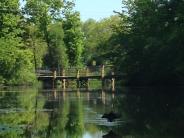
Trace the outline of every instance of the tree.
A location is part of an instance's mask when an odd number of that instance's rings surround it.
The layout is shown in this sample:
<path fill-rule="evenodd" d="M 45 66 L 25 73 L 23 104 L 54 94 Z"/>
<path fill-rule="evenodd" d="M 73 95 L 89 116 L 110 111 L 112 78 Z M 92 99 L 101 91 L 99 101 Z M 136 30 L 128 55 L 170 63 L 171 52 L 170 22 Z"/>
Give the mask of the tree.
<path fill-rule="evenodd" d="M 62 24 L 60 23 L 53 23 L 55 24 L 51 24 L 48 28 L 49 28 L 48 31 L 49 36 L 48 36 L 50 41 L 50 45 L 49 49 L 50 53 L 48 57 L 47 56 L 48 60 L 48 62 L 51 67 L 57 67 L 64 68 L 68 66 L 68 61 L 67 57 L 66 50 L 63 39 L 64 39 L 64 33 L 62 28 Z"/>
<path fill-rule="evenodd" d="M 108 60 L 109 54 L 108 54 L 110 50 L 109 49 L 110 46 L 109 42 L 110 42 L 109 40 L 113 34 L 114 33 L 113 28 L 120 22 L 120 18 L 117 16 L 111 16 L 111 17 L 103 19 L 100 21 L 96 22 L 95 20 L 91 19 L 90 19 L 83 23 L 83 29 L 85 37 L 85 45 L 84 56 L 83 54 L 86 63 L 89 64 L 90 64 L 92 60 L 96 60 L 97 62 L 97 64 L 101 64 Z M 110 57 L 109 60 L 111 60 Z"/>
<path fill-rule="evenodd" d="M 41 68 L 43 65 L 43 60 L 47 52 L 47 44 L 44 39 L 42 33 L 41 34 L 38 28 L 38 26 L 31 24 L 27 22 L 26 21 L 24 27 L 24 31 L 23 38 L 25 47 L 29 49 L 33 52 L 34 59 L 35 71 L 37 68 Z"/>
<path fill-rule="evenodd" d="M 27 20 L 39 26 L 40 32 L 41 30 L 44 35 L 44 37 L 47 43 L 49 44 L 48 33 L 48 25 L 52 22 L 56 20 L 60 19 L 61 10 L 63 3 L 62 1 L 58 0 L 53 1 L 51 0 L 44 1 L 42 0 L 26 0 L 26 4 L 25 5 L 24 10 L 27 16 Z"/>
<path fill-rule="evenodd" d="M 62 40 L 59 42 L 54 42 L 52 41 L 56 41 L 52 39 L 57 39 L 57 37 L 61 38 L 62 36 L 62 25 L 61 28 L 60 27 L 58 31 L 61 32 L 58 36 L 53 36 L 53 34 L 57 32 L 56 31 L 56 29 L 51 29 L 52 24 L 59 20 L 61 20 L 60 13 L 61 15 L 61 10 L 63 3 L 62 1 L 58 0 L 54 1 L 50 0 L 46 1 L 34 0 L 27 0 L 24 8 L 26 15 L 28 23 L 29 22 L 35 25 L 36 26 L 38 26 L 38 30 L 41 31 L 41 34 L 44 40 L 47 44 L 48 53 L 47 54 L 45 60 L 46 58 L 45 65 L 45 66 L 52 67 L 56 67 L 62 63 L 60 62 L 64 62 L 63 57 L 64 59 L 64 53 L 62 57 L 57 57 L 61 54 L 62 50 L 64 52 L 65 50 L 63 46 L 63 49 L 59 48 L 59 46 L 52 46 L 59 44 L 61 47 Z M 63 58 L 61 59 L 55 59 L 57 58 Z M 54 61 L 54 63 L 53 63 L 49 61 Z M 55 31 L 55 32 L 51 32 L 51 31 Z M 60 53 L 58 53 L 58 49 Z M 55 53 L 52 52 L 56 51 L 55 52 Z M 64 63 L 63 63 L 63 64 L 67 65 Z"/>
<path fill-rule="evenodd" d="M 0 46 L 1 44 L 0 51 L 0 56 L 1 54 L 0 61 L 0 67 L 1 65 L 0 74 L 0 83 L 11 84 L 19 84 L 32 83 L 34 79 L 35 81 L 35 76 L 33 73 L 33 69 L 32 58 L 33 60 L 32 52 L 29 50 L 24 48 L 21 37 L 22 31 L 20 26 L 21 24 L 21 14 L 18 9 L 19 9 L 19 4 L 18 0 L 8 0 L 5 2 L 1 2 L 0 7 L 0 9 L 4 9 L 0 14 Z"/>
<path fill-rule="evenodd" d="M 182 34 L 184 32 L 182 28 L 183 24 L 182 22 L 184 18 L 184 13 L 181 9 L 183 8 L 183 1 L 173 1 L 175 0 L 167 1 L 156 1 L 146 0 L 136 1 L 133 0 L 129 1 L 124 1 L 124 6 L 126 6 L 128 14 L 126 13 L 121 13 L 122 20 L 126 16 L 126 20 L 123 20 L 120 25 L 120 30 L 124 30 L 126 24 L 130 26 L 128 32 L 119 31 L 115 37 L 115 44 L 120 47 L 115 51 L 119 50 L 121 54 L 117 55 L 116 61 L 117 65 L 120 65 L 119 68 L 123 68 L 126 73 L 128 74 L 129 82 L 133 83 L 150 84 L 176 83 L 179 81 L 183 80 L 183 65 L 182 61 L 184 57 L 182 53 L 184 49 L 182 48 L 183 38 Z"/>
<path fill-rule="evenodd" d="M 82 55 L 84 48 L 84 37 L 81 26 L 80 17 L 79 13 L 73 10 L 74 4 L 75 3 L 67 1 L 65 7 L 63 11 L 64 15 L 63 23 L 64 35 L 64 40 L 69 61 L 69 64 L 73 66 L 80 66 L 82 63 Z"/>

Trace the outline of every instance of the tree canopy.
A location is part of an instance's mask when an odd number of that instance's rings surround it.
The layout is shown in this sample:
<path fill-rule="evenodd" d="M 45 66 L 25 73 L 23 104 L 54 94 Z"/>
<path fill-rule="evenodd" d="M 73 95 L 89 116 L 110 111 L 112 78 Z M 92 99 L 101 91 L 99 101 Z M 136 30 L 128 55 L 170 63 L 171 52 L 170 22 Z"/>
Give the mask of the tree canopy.
<path fill-rule="evenodd" d="M 183 50 L 184 32 L 183 26 L 184 14 L 183 8 L 184 2 L 181 0 L 132 0 L 122 0 L 122 12 L 110 17 L 97 21 L 92 19 L 82 22 L 80 19 L 80 13 L 74 9 L 75 5 L 74 1 L 46 0 L 48 1 L 38 0 L 26 0 L 20 9 L 19 0 L 8 0 L 5 2 L 0 2 L 0 46 L 0 67 L 0 83 L 7 84 L 17 84 L 26 82 L 29 83 L 34 82 L 35 78 L 34 70 L 38 68 L 66 68 L 69 66 L 77 66 L 90 65 L 94 60 L 98 65 L 105 64 L 113 64 L 117 68 L 115 69 L 127 74 L 126 80 L 128 84 L 168 84 L 181 82 L 184 78 Z"/>
<path fill-rule="evenodd" d="M 82 33 L 80 17 L 79 13 L 74 10 L 74 2 L 70 1 L 62 1 L 58 0 L 54 1 L 50 0 L 45 1 L 35 0 L 25 0 L 23 5 L 20 7 L 18 0 L 8 0 L 5 2 L 0 2 L 0 7 L 1 11 L 0 16 L 0 46 L 1 44 L 0 51 L 1 56 L 0 59 L 0 84 L 24 84 L 31 83 L 35 82 L 36 78 L 35 74 L 35 70 L 39 68 L 65 68 L 70 65 L 80 66 L 82 65 L 83 41 L 83 33 Z"/>

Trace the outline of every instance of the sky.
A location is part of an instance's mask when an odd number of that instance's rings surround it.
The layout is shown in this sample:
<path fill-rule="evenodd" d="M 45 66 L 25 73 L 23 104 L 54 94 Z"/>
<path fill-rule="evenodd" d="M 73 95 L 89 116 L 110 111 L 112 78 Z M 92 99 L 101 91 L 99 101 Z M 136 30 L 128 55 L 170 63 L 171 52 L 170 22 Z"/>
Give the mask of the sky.
<path fill-rule="evenodd" d="M 88 20 L 86 19 L 92 18 L 98 21 L 101 19 L 108 17 L 115 14 L 116 13 L 113 13 L 114 9 L 115 11 L 121 11 L 122 4 L 122 0 L 74 0 L 75 2 L 75 10 L 79 11 L 81 16 L 81 20 L 84 21 Z M 21 5 L 24 5 L 23 0 L 20 0 Z"/>
<path fill-rule="evenodd" d="M 76 7 L 75 8 L 76 10 L 80 12 L 81 16 L 81 20 L 84 21 L 85 21 L 90 18 L 92 18 L 98 21 L 99 20 L 109 16 L 114 15 L 113 11 L 116 10 L 114 11 L 119 11 L 120 13 L 122 5 L 121 3 L 122 3 L 121 1 L 123 0 L 75 0 Z"/>

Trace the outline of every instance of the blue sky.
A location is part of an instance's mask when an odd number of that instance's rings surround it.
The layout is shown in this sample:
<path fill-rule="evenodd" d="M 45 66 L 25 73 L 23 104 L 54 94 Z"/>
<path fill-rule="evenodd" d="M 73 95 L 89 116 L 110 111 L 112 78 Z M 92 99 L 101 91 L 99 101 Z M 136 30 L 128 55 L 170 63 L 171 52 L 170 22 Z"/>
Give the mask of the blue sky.
<path fill-rule="evenodd" d="M 76 6 L 76 8 L 75 9 L 81 13 L 81 17 L 82 21 L 84 21 L 90 18 L 92 18 L 96 20 L 99 20 L 106 17 L 110 17 L 109 16 L 114 14 L 113 11 L 113 10 L 117 11 L 121 11 L 122 4 L 121 3 L 122 0 L 75 0 Z"/>
<path fill-rule="evenodd" d="M 108 17 L 114 14 L 113 12 L 114 10 L 117 11 L 121 11 L 122 3 L 121 5 L 122 1 L 123 0 L 74 0 L 76 5 L 75 9 L 80 12 L 81 16 L 81 20 L 84 21 L 85 21 L 90 18 L 92 18 L 96 20 L 98 20 L 102 19 L 106 17 Z M 23 4 L 22 0 L 20 0 L 21 5 Z"/>

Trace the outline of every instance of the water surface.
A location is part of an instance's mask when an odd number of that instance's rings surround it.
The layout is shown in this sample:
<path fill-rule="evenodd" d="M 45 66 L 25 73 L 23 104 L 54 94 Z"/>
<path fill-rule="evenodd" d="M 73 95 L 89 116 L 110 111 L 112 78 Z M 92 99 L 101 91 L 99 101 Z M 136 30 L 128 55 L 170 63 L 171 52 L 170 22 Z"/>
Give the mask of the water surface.
<path fill-rule="evenodd" d="M 64 91 L 59 89 L 55 90 L 47 90 L 32 88 L 9 88 L 0 91 L 0 137 L 5 138 L 172 138 L 183 137 L 184 119 L 184 100 L 183 88 L 142 88 L 125 88 L 115 92 L 109 92 L 100 90 L 96 91 L 79 91 L 81 90 Z M 112 111 L 121 115 L 121 117 L 111 122 L 109 122 L 101 116 Z"/>

